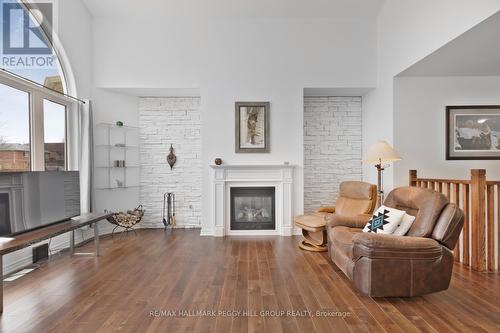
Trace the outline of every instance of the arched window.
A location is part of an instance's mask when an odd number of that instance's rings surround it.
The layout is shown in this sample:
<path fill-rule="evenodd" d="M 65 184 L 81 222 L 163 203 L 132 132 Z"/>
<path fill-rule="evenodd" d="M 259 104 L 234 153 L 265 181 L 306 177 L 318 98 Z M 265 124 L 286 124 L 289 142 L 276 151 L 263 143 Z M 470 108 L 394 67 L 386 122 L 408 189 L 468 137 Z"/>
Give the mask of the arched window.
<path fill-rule="evenodd" d="M 53 45 L 56 34 L 57 21 L 55 4 L 50 1 L 33 3 L 10 0 L 0 0 L 0 13 L 2 20 L 2 36 L 1 51 L 2 57 L 0 65 L 3 69 L 62 93 L 67 93 L 63 72 L 57 53 Z"/>
<path fill-rule="evenodd" d="M 74 169 L 75 153 L 70 150 L 78 132 L 67 124 L 74 124 L 75 101 L 67 96 L 67 81 L 55 47 L 57 20 L 57 10 L 51 1 L 31 3 L 14 0 L 0 0 L 0 18 L 1 22 L 0 47 L 0 126 L 0 172 L 11 171 L 45 171 Z"/>

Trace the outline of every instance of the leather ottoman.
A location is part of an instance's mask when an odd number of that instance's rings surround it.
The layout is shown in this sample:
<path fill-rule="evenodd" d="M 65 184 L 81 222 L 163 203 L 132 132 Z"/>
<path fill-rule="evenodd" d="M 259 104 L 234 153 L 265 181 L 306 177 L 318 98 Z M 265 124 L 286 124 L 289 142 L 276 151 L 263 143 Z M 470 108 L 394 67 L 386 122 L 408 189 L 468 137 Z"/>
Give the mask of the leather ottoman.
<path fill-rule="evenodd" d="M 310 251 L 319 252 L 323 252 L 328 250 L 327 245 L 327 239 L 325 214 L 316 213 L 312 215 L 303 215 L 295 217 L 295 224 L 302 229 L 302 232 L 304 239 L 299 245 L 301 249 Z M 317 233 L 321 232 L 322 238 L 321 240 L 315 239 L 309 232 Z"/>

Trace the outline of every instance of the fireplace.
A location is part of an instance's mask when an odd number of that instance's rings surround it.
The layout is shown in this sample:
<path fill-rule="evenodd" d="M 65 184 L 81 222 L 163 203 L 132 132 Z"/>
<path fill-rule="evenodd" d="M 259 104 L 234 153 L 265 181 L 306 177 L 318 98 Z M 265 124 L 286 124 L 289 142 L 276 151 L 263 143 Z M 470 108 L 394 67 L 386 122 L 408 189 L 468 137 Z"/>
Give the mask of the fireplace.
<path fill-rule="evenodd" d="M 230 227 L 231 230 L 276 230 L 275 197 L 275 187 L 231 187 L 230 192 L 230 208 L 231 212 Z"/>
<path fill-rule="evenodd" d="M 210 165 L 211 171 L 211 183 L 212 203 L 211 212 L 203 226 L 201 232 L 201 236 L 213 236 L 217 237 L 247 235 L 256 236 L 275 235 L 290 236 L 294 233 L 293 220 L 293 212 L 294 166 L 287 164 L 270 164 L 266 165 L 250 164 L 223 164 L 221 165 Z M 266 188 L 269 192 L 263 194 L 268 198 L 267 202 L 271 201 L 271 216 L 274 220 L 268 219 L 263 226 L 258 224 L 260 217 L 255 222 L 255 218 L 247 223 L 237 222 L 234 204 L 234 198 L 240 188 L 244 188 L 244 196 L 251 197 L 256 195 L 248 195 L 248 191 Z M 250 229 L 250 227 L 261 228 L 269 229 Z M 259 193 L 256 197 L 262 197 L 263 193 Z M 250 219 L 255 216 L 251 214 Z M 240 218 L 246 216 L 242 214 Z M 242 224 L 246 224 L 245 229 Z"/>

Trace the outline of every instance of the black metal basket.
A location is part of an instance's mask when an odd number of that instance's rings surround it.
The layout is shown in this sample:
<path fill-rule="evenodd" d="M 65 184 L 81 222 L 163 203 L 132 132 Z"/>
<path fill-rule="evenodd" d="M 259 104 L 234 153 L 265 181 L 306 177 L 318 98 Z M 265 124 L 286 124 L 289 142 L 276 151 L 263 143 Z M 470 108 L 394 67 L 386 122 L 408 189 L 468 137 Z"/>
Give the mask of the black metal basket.
<path fill-rule="evenodd" d="M 115 225 L 115 226 L 112 232 L 112 236 L 116 229 L 116 228 L 121 227 L 125 229 L 126 232 L 131 230 L 135 232 L 133 226 L 141 222 L 145 212 L 142 205 L 140 205 L 133 210 L 130 210 L 125 213 L 121 212 L 115 213 L 106 219 L 111 223 Z"/>

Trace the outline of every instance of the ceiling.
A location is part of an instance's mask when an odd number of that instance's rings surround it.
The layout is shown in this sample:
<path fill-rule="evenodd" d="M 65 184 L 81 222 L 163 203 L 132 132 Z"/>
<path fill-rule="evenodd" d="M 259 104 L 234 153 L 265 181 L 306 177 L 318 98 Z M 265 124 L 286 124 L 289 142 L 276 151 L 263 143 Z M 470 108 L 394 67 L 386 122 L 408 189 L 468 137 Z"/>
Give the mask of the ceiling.
<path fill-rule="evenodd" d="M 334 18 L 361 18 L 376 17 L 385 0 L 140 0 L 83 0 L 89 10 L 94 17 L 119 17 L 134 20 L 155 17 L 167 17 L 176 16 L 187 17 L 246 18 Z"/>
<path fill-rule="evenodd" d="M 500 76 L 500 43 L 498 43 L 500 36 L 500 11 L 479 24 L 447 44 L 401 73 L 397 76 Z"/>

